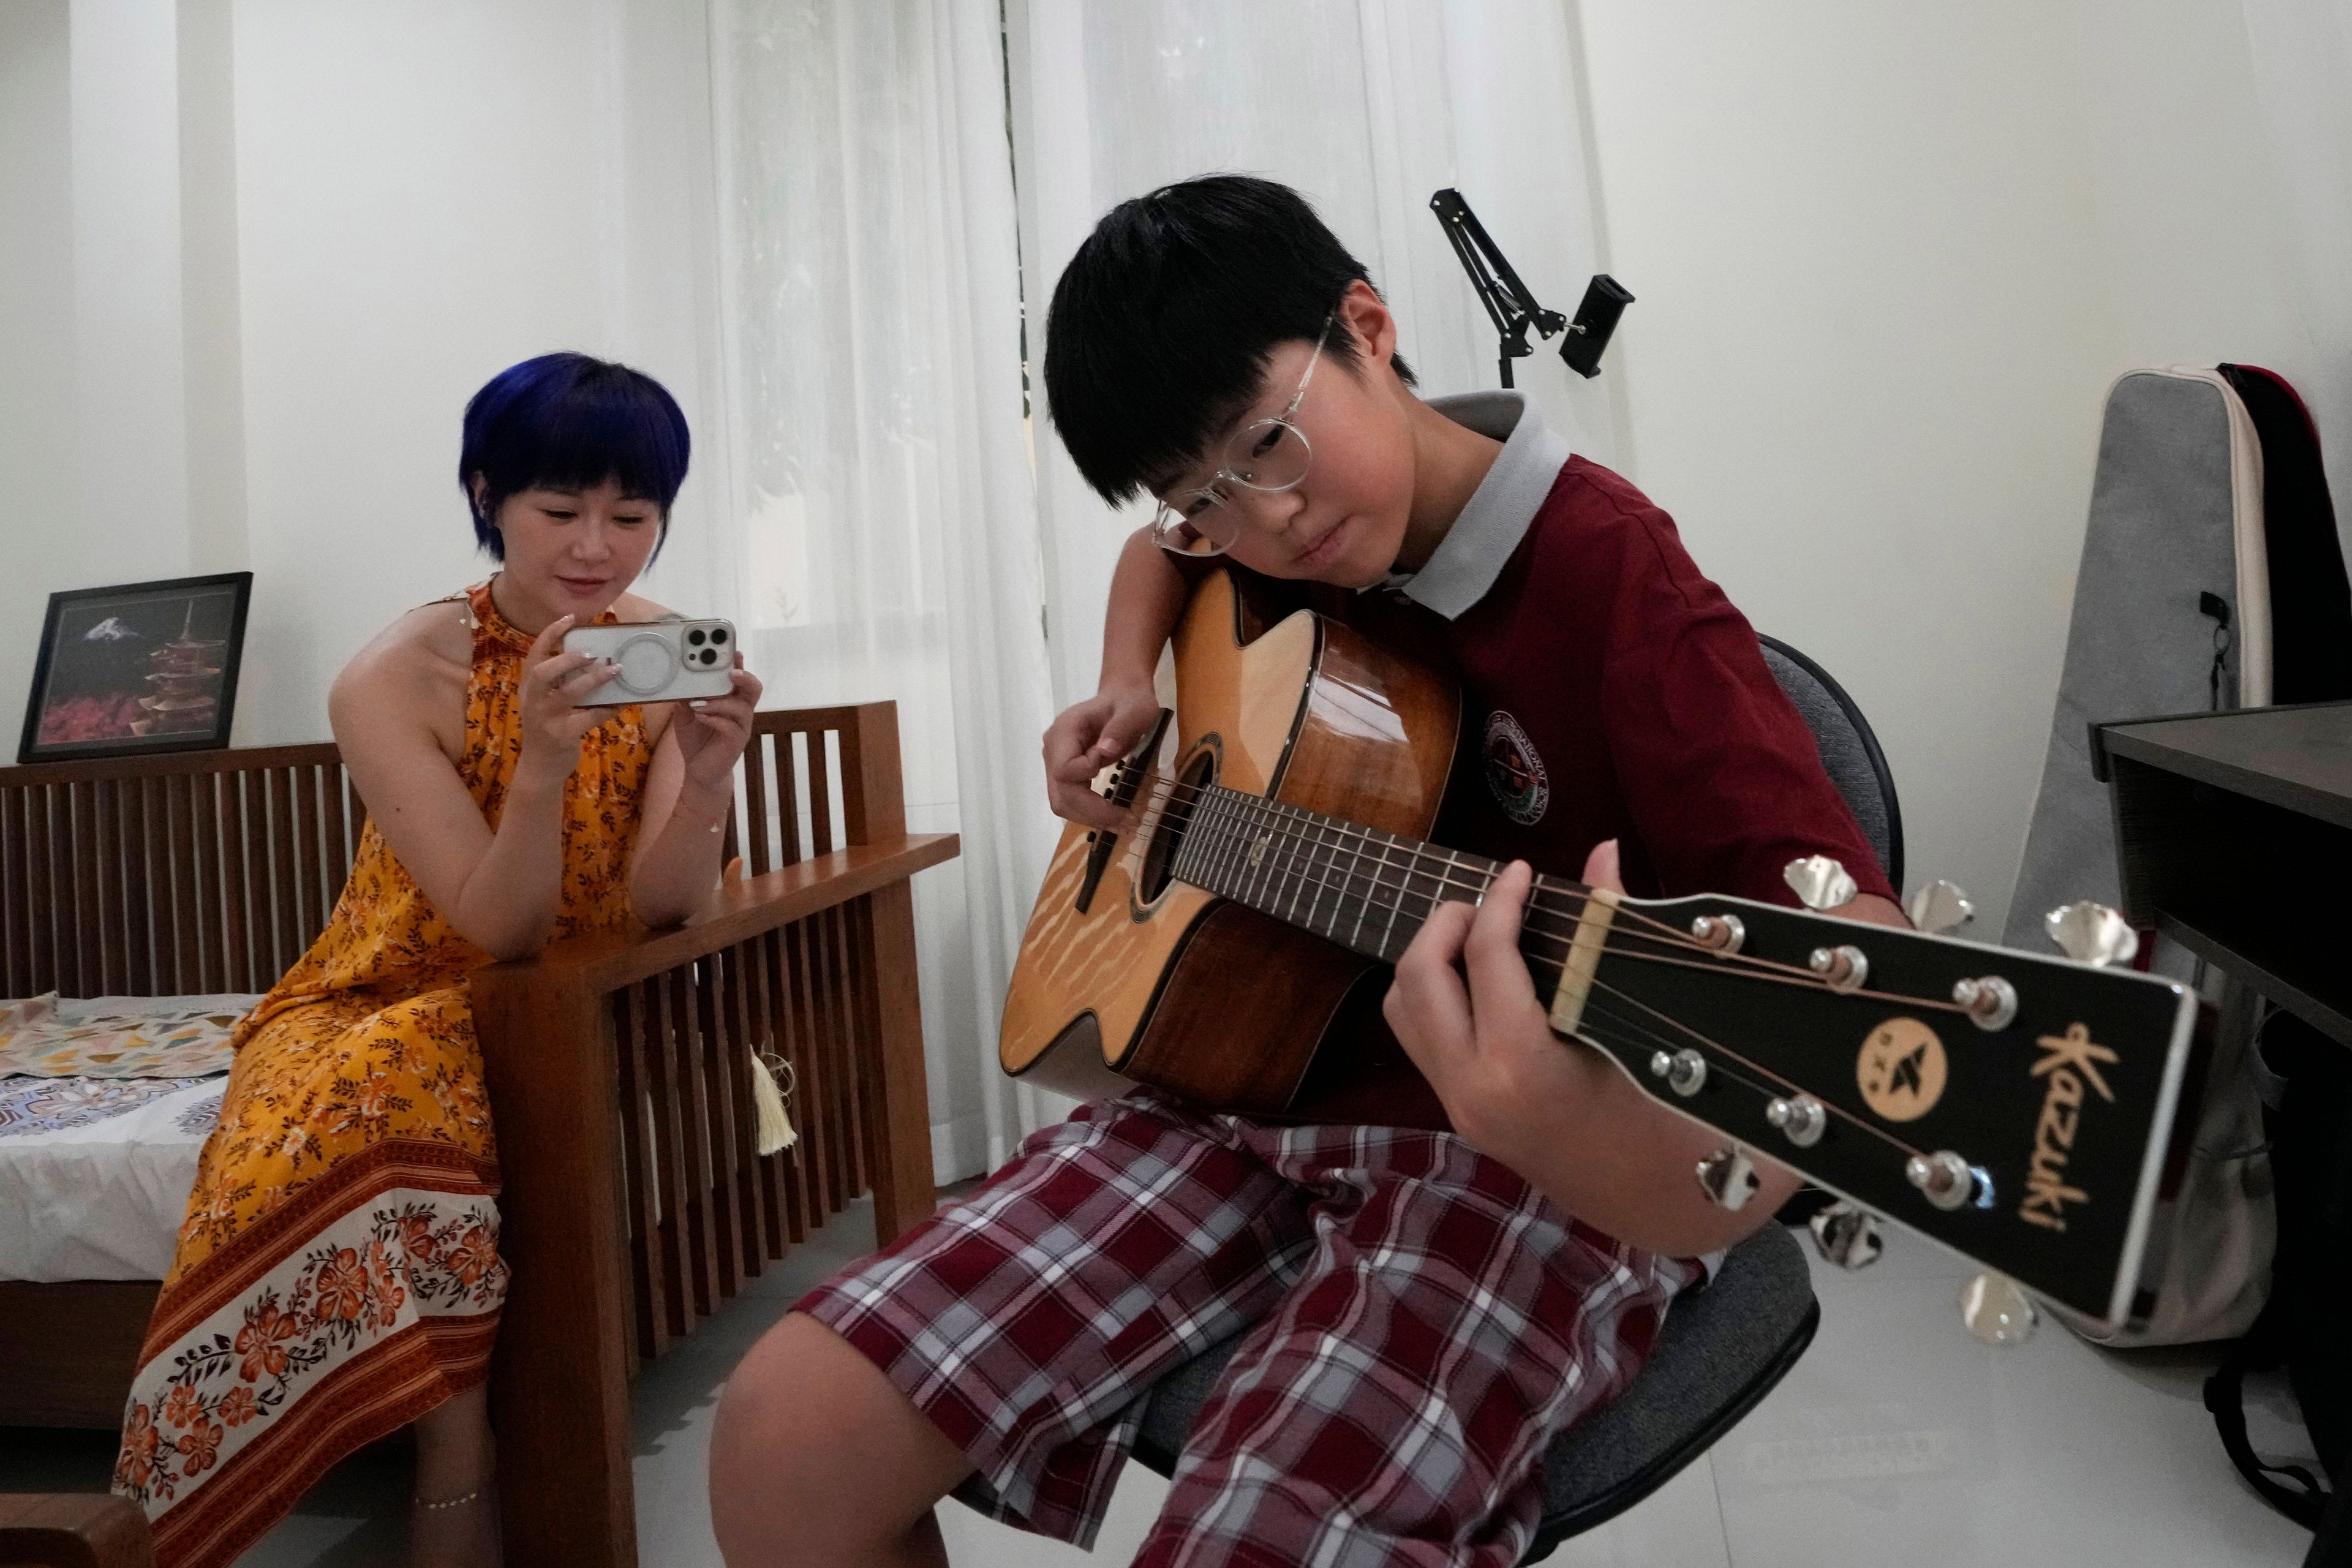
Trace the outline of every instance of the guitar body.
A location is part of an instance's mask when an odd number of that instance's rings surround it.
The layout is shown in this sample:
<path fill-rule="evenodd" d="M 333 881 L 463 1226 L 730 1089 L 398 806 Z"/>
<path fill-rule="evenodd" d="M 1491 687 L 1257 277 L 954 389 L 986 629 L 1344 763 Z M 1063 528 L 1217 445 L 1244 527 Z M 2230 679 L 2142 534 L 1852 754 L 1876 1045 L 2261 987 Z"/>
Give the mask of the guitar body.
<path fill-rule="evenodd" d="M 1432 831 L 1453 763 L 1459 725 L 1459 694 L 1440 677 L 1378 647 L 1346 626 L 1302 610 L 1249 639 L 1249 614 L 1230 574 L 1217 574 L 1194 592 L 1173 640 L 1179 694 L 1171 762 L 1149 759 L 1137 826 L 1116 844 L 1085 898 L 1093 834 L 1066 826 L 1035 907 L 1008 990 L 999 1051 L 1005 1072 L 1084 1100 L 1144 1082 L 1216 1109 L 1275 1115 L 1297 1110 L 1301 1084 L 1353 988 L 1377 982 L 1374 963 L 1309 932 L 1169 877 L 1153 845 L 1166 811 L 1152 798 L 1208 783 L 1421 840 Z M 1416 1079 L 1394 1085 L 1401 1119 L 1430 1100 Z M 1351 1114 L 1378 1120 L 1375 1099 L 1351 1100 Z"/>

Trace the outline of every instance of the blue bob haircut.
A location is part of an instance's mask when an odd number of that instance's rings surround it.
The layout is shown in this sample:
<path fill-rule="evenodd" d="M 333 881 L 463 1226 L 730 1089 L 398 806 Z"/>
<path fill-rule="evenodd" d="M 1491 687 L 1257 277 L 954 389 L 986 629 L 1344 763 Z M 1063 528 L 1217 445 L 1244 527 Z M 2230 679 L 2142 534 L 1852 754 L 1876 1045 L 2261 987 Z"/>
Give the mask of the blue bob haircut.
<path fill-rule="evenodd" d="M 497 374 L 470 399 L 465 409 L 459 475 L 478 542 L 493 558 L 503 559 L 503 539 L 490 522 L 507 498 L 529 489 L 585 489 L 613 479 L 630 499 L 653 501 L 661 510 L 656 552 L 666 537 L 670 507 L 688 468 L 690 444 L 688 424 L 677 402 L 659 383 L 635 369 L 565 351 L 521 362 Z M 477 475 L 485 486 L 478 502 L 473 492 Z"/>

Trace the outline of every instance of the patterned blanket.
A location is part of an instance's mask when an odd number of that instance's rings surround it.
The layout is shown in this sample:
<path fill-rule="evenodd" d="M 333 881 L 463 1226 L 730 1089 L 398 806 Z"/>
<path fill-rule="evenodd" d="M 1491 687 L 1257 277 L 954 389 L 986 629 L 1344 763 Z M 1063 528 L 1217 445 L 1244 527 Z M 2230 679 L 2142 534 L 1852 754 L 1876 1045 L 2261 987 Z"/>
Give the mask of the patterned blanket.
<path fill-rule="evenodd" d="M 69 999 L 52 994 L 0 1004 L 0 1080 L 17 1074 L 47 1079 L 187 1079 L 227 1071 L 232 1060 L 230 1039 L 236 1024 L 257 998 L 235 994 L 184 997 Z"/>
<path fill-rule="evenodd" d="M 82 1128 L 123 1114 L 208 1080 L 205 1078 L 112 1079 L 80 1078 L 0 1078 L 0 1140 Z M 220 1088 L 194 1100 L 177 1115 L 173 1123 L 181 1131 L 199 1135 L 209 1132 L 217 1119 L 221 1102 Z M 225 1086 L 226 1078 L 214 1075 L 215 1086 Z"/>

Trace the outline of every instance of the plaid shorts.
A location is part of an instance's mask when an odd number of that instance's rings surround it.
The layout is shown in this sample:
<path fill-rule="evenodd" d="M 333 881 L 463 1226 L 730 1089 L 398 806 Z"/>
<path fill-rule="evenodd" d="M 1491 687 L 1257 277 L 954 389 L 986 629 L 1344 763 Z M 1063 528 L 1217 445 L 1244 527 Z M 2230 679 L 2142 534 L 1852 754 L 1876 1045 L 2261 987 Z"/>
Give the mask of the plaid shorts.
<path fill-rule="evenodd" d="M 1505 1567 L 1518 1561 L 1542 1514 L 1542 1455 L 1553 1436 L 1622 1392 L 1643 1363 L 1671 1295 L 1699 1275 L 1699 1265 L 1624 1246 L 1576 1223 L 1510 1170 L 1448 1133 L 1375 1127 L 1271 1125 L 1202 1112 L 1147 1090 L 1092 1105 L 1032 1137 L 982 1188 L 797 1303 L 869 1357 L 977 1467 L 957 1496 L 1005 1522 L 1090 1549 L 1154 1381 L 1212 1345 L 1247 1333 L 1201 1414 L 1138 1564 Z"/>

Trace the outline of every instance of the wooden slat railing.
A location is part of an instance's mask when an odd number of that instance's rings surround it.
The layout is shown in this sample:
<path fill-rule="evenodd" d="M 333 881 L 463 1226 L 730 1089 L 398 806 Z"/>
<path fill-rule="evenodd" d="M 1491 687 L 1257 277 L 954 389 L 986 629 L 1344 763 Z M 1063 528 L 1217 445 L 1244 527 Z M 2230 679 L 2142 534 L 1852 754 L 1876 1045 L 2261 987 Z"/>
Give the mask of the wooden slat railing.
<path fill-rule="evenodd" d="M 555 945 L 536 959 L 478 970 L 471 990 L 505 1168 L 501 1249 L 514 1272 L 496 1363 L 495 1409 L 530 1414 L 499 1425 L 499 1459 L 510 1562 L 625 1566 L 636 1562 L 626 1386 L 637 1369 L 695 1329 L 818 1226 L 871 1189 L 878 1240 L 888 1240 L 932 1209 L 929 1114 L 916 994 L 910 876 L 957 853 L 954 836 L 906 834 L 894 703 L 760 714 L 726 844 L 750 868 L 689 924 L 666 931 L 590 935 Z M 754 1051 L 788 1062 L 797 1146 L 775 1156 L 757 1155 L 751 1075 Z"/>
<path fill-rule="evenodd" d="M 322 930 L 350 868 L 362 814 L 333 745 L 317 744 L 0 767 L 0 995 L 180 994 L 266 991 Z"/>

